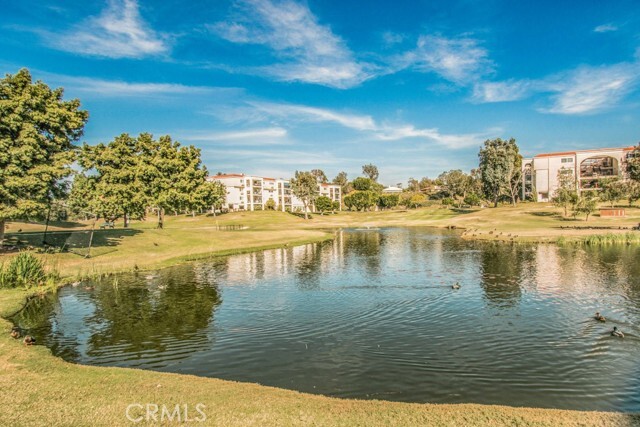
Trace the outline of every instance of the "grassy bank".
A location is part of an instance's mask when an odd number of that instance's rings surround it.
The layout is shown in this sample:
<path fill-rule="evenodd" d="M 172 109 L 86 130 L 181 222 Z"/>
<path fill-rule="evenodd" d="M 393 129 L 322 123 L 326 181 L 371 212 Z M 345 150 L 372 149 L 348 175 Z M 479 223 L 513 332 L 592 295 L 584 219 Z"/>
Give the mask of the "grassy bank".
<path fill-rule="evenodd" d="M 187 405 L 194 419 L 196 404 L 204 404 L 208 422 L 193 425 L 247 426 L 283 425 L 354 426 L 386 425 L 481 426 L 509 425 L 530 426 L 640 425 L 640 417 L 626 414 L 570 411 L 478 405 L 435 405 L 337 399 L 250 384 L 189 376 L 119 368 L 103 368 L 74 365 L 52 356 L 47 348 L 39 346 L 24 347 L 20 342 L 9 337 L 10 323 L 3 319 L 19 310 L 34 290 L 0 290 L 0 383 L 5 409 L 0 412 L 0 425 L 97 426 L 131 425 L 124 412 L 129 404 Z M 341 213 L 337 215 L 315 216 L 310 222 L 288 214 L 273 212 L 235 213 L 217 217 L 172 217 L 167 219 L 164 230 L 155 230 L 153 221 L 134 223 L 130 230 L 117 229 L 96 231 L 92 257 L 87 259 L 69 252 L 42 255 L 47 264 L 71 280 L 78 276 L 125 270 L 158 268 L 192 259 L 271 247 L 300 244 L 330 238 L 335 227 L 416 226 L 467 227 L 466 237 L 506 240 L 509 233 L 520 232 L 518 239 L 541 238 L 558 229 L 561 235 L 576 238 L 594 234 L 593 230 L 561 227 L 567 224 L 596 226 L 629 225 L 639 221 L 637 212 L 620 223 L 598 218 L 588 221 L 569 222 L 557 216 L 546 205 L 532 204 L 517 207 L 463 212 L 437 208 L 402 212 Z M 14 223 L 10 231 L 24 230 L 11 236 L 35 244 L 42 238 L 36 225 Z M 67 226 L 57 228 L 60 239 L 69 239 Z M 77 223 L 72 228 L 81 229 L 87 224 Z"/>

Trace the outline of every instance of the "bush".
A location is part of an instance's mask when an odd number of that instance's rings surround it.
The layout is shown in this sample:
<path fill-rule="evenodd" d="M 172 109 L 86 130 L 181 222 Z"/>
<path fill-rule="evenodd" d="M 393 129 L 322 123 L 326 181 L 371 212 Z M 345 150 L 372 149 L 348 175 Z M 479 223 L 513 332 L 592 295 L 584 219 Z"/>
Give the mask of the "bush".
<path fill-rule="evenodd" d="M 447 198 L 443 198 L 441 202 L 442 202 L 442 204 L 446 206 L 450 206 L 454 205 L 455 201 L 451 198 L 449 197 L 445 197 Z"/>
<path fill-rule="evenodd" d="M 26 287 L 43 284 L 47 277 L 42 261 L 29 252 L 20 252 L 17 256 L 11 259 L 7 265 L 0 265 L 0 287 L 5 288 L 14 288 L 20 286 Z"/>
<path fill-rule="evenodd" d="M 266 210 L 270 210 L 272 211 L 276 209 L 276 204 L 274 200 L 272 199 L 268 199 L 265 204 L 265 208 Z"/>

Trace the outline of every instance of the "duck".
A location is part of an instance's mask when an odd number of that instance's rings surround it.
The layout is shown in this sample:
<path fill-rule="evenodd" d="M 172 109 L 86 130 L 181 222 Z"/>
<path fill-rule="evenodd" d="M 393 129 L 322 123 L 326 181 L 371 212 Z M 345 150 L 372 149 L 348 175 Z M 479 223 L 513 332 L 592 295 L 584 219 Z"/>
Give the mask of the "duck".
<path fill-rule="evenodd" d="M 460 289 L 461 287 L 459 283 L 460 282 L 457 282 L 451 286 L 453 290 L 454 289 Z"/>
<path fill-rule="evenodd" d="M 13 327 L 11 331 L 10 336 L 15 339 L 20 338 L 21 334 L 20 329 L 17 327 Z"/>
<path fill-rule="evenodd" d="M 158 285 L 158 289 L 163 290 L 165 290 L 167 287 L 167 285 Z"/>
<path fill-rule="evenodd" d="M 23 341 L 25 345 L 32 345 L 36 343 L 36 339 L 33 337 L 29 335 L 26 335 Z"/>
<path fill-rule="evenodd" d="M 596 320 L 602 322 L 606 322 L 606 318 L 598 312 L 596 312 L 594 317 L 595 319 Z"/>
<path fill-rule="evenodd" d="M 95 289 L 95 287 L 93 286 L 85 286 L 84 289 L 88 291 L 91 291 Z"/>
<path fill-rule="evenodd" d="M 614 326 L 612 331 L 611 332 L 611 336 L 615 336 L 620 338 L 624 338 L 624 334 L 623 332 L 618 330 L 617 327 Z"/>

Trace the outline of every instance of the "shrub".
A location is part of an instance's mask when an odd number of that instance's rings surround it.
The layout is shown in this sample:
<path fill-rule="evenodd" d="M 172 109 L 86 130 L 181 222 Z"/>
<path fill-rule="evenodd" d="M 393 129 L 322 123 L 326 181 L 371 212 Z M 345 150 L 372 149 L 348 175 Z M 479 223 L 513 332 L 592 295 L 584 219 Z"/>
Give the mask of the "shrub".
<path fill-rule="evenodd" d="M 0 265 L 0 287 L 7 288 L 12 288 L 20 286 L 29 287 L 29 286 L 40 285 L 46 280 L 47 276 L 42 261 L 29 252 L 20 252 L 17 256 L 10 260 L 7 265 Z"/>
<path fill-rule="evenodd" d="M 276 209 L 276 204 L 274 200 L 272 199 L 268 199 L 265 204 L 265 208 L 266 210 L 270 210 L 272 211 Z"/>
<path fill-rule="evenodd" d="M 446 206 L 450 206 L 454 205 L 455 201 L 451 198 L 449 197 L 447 197 L 442 199 L 442 204 Z"/>

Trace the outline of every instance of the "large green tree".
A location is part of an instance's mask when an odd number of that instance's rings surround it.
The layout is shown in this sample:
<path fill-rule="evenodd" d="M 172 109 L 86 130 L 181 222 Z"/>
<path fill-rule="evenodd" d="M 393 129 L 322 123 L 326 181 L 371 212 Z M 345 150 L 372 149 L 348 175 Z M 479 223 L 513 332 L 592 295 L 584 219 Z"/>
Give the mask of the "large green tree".
<path fill-rule="evenodd" d="M 84 145 L 79 159 L 79 163 L 87 173 L 86 179 L 92 182 L 92 193 L 90 197 L 89 209 L 93 212 L 110 221 L 114 221 L 119 218 L 124 218 L 124 224 L 127 228 L 130 219 L 140 219 L 144 217 L 146 204 L 142 184 L 138 176 L 140 157 L 137 140 L 127 134 L 122 134 L 107 144 L 101 143 L 95 146 Z M 84 178 L 77 183 L 84 186 Z"/>
<path fill-rule="evenodd" d="M 305 219 L 308 219 L 308 207 L 313 204 L 319 193 L 319 189 L 316 176 L 310 172 L 296 171 L 294 177 L 290 181 L 291 189 L 293 194 L 303 202 Z"/>
<path fill-rule="evenodd" d="M 202 201 L 198 190 L 206 182 L 207 170 L 201 165 L 200 150 L 192 146 L 182 146 L 167 135 L 154 140 L 152 134 L 144 133 L 137 138 L 140 159 L 138 170 L 138 175 L 148 208 L 155 210 L 158 218 L 158 228 L 163 228 L 165 212 L 169 211 L 174 213 L 192 211 L 202 206 Z"/>
<path fill-rule="evenodd" d="M 494 202 L 496 208 L 501 195 L 510 197 L 513 205 L 516 204 L 521 175 L 522 157 L 519 153 L 519 149 L 516 143 L 516 140 L 512 138 L 508 141 L 497 138 L 497 139 L 485 141 L 484 146 L 479 153 L 480 162 L 479 167 L 484 191 L 487 197 Z"/>
<path fill-rule="evenodd" d="M 348 194 L 351 190 L 349 180 L 348 182 L 348 177 L 346 172 L 342 171 L 340 171 L 333 180 L 332 184 L 340 185 L 341 189 L 341 194 L 344 195 Z"/>
<path fill-rule="evenodd" d="M 5 223 L 8 218 L 37 217 L 43 215 L 53 199 L 64 196 L 68 184 L 63 180 L 72 173 L 70 166 L 74 159 L 74 143 L 82 136 L 85 123 L 88 119 L 88 112 L 80 109 L 80 101 L 76 99 L 67 101 L 63 100 L 63 88 L 52 89 L 41 81 L 33 82 L 28 70 L 22 69 L 13 75 L 7 74 L 0 82 L 0 245 L 4 239 Z"/>

